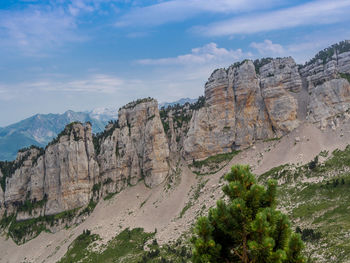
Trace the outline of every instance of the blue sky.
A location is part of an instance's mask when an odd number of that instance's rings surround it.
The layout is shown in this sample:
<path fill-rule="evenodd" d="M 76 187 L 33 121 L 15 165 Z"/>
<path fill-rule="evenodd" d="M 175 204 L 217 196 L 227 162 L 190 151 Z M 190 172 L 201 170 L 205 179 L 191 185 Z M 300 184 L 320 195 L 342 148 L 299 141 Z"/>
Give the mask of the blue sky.
<path fill-rule="evenodd" d="M 298 63 L 303 63 L 310 58 L 318 51 L 334 43 L 350 38 L 350 0 L 316 0 L 312 1 L 258 0 L 176 0 L 160 1 L 152 0 L 71 0 L 41 1 L 29 0 L 15 1 L 0 1 L 0 126 L 5 126 L 37 113 L 61 113 L 69 109 L 77 111 L 90 110 L 97 107 L 119 107 L 134 99 L 151 96 L 161 102 L 172 101 L 185 97 L 195 98 L 204 93 L 204 84 L 212 71 L 218 67 L 226 67 L 237 61 L 249 58 L 293 56 Z"/>

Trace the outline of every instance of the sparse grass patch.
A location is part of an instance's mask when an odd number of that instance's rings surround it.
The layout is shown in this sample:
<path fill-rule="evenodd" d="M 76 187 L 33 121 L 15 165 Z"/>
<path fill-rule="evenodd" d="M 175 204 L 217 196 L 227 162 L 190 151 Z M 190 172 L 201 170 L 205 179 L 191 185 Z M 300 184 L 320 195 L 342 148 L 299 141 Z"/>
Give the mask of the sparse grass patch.
<path fill-rule="evenodd" d="M 349 218 L 350 210 L 350 145 L 342 151 L 337 149 L 330 154 L 324 150 L 318 155 L 330 158 L 323 163 L 319 163 L 316 158 L 309 163 L 302 166 L 288 165 L 276 167 L 260 176 L 258 180 L 265 181 L 269 178 L 281 179 L 282 184 L 279 188 L 278 192 L 279 196 L 279 207 L 285 209 L 288 213 L 294 226 L 298 226 L 307 231 L 304 238 L 306 243 L 306 252 L 317 262 L 346 262 L 350 261 L 350 247 L 349 243 L 350 229 L 350 222 Z"/>
<path fill-rule="evenodd" d="M 150 262 L 154 263 L 159 262 L 172 262 L 177 263 L 184 262 L 188 262 L 191 254 L 186 247 L 179 247 L 179 244 L 167 245 L 160 247 L 155 239 L 154 240 L 155 233 L 145 233 L 142 228 L 137 228 L 132 230 L 126 229 L 111 240 L 104 246 L 102 246 L 100 251 L 94 251 L 90 248 L 94 247 L 94 242 L 100 239 L 98 235 L 89 233 L 91 231 L 86 231 L 75 239 L 70 246 L 66 254 L 58 263 L 78 262 L 85 263 L 89 262 L 98 263 L 110 263 L 115 262 L 119 263 L 123 262 L 134 263 Z M 143 250 L 147 243 L 149 243 L 149 250 L 147 251 Z"/>
<path fill-rule="evenodd" d="M 193 172 L 198 175 L 204 175 L 213 174 L 219 171 L 226 165 L 230 162 L 232 158 L 240 152 L 241 151 L 231 151 L 233 152 L 219 154 L 212 156 L 209 157 L 204 160 L 200 161 L 193 161 L 193 163 L 189 165 L 189 167 L 192 171 Z"/>

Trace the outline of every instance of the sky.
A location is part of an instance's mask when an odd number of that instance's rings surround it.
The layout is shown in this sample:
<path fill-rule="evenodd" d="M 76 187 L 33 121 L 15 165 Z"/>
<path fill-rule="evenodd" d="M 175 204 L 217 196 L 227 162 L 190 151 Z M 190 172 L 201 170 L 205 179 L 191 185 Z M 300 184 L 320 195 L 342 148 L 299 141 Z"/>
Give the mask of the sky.
<path fill-rule="evenodd" d="M 160 102 L 171 102 L 185 97 L 196 98 L 204 93 L 204 84 L 214 69 L 228 66 L 238 61 L 266 57 L 278 57 L 291 56 L 301 64 L 313 57 L 318 51 L 342 40 L 350 39 L 350 0 L 315 0 L 311 1 L 293 0 L 131 0 L 21 0 L 0 1 L 0 128 L 38 113 L 62 113 L 68 110 L 85 111 L 103 107 L 119 107 L 133 100 L 149 96 L 155 98 Z"/>

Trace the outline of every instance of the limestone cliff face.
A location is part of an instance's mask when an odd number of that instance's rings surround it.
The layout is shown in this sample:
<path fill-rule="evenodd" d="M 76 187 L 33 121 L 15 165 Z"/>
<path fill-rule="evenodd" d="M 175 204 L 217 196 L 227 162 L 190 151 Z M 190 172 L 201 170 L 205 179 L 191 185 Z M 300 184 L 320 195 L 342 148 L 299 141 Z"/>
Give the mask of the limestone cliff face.
<path fill-rule="evenodd" d="M 45 214 L 54 214 L 63 211 L 87 205 L 91 197 L 91 189 L 98 175 L 98 165 L 94 158 L 94 149 L 92 141 L 91 126 L 89 124 L 84 127 L 80 124 L 73 124 L 70 132 L 66 135 L 62 136 L 57 144 L 51 145 L 46 149 L 44 157 L 45 176 L 44 179 L 44 191 L 47 195 L 48 199 L 45 209 Z"/>
<path fill-rule="evenodd" d="M 297 93 L 301 91 L 302 85 L 302 81 L 298 71 L 298 67 L 292 58 L 275 59 L 260 68 L 261 85 L 262 93 L 271 124 L 272 125 L 277 136 L 281 136 L 296 128 L 299 124 L 297 117 L 297 112 L 298 104 L 297 100 L 293 97 L 292 93 Z"/>
<path fill-rule="evenodd" d="M 232 143 L 235 138 L 235 107 L 233 90 L 229 88 L 228 76 L 226 70 L 222 69 L 218 69 L 212 74 L 205 86 L 205 99 L 206 105 L 198 110 L 194 112 L 190 123 L 190 127 L 184 142 L 184 155 L 187 160 L 200 159 L 206 158 L 214 153 L 229 152 L 232 150 Z"/>
<path fill-rule="evenodd" d="M 312 88 L 310 88 L 310 103 L 308 106 L 310 117 L 310 121 L 314 122 L 319 123 L 322 128 L 328 125 L 335 125 L 334 121 L 335 121 L 334 117 L 345 112 L 349 111 L 350 107 L 350 85 L 348 81 L 344 79 L 334 79 L 327 81 L 322 84 Z"/>
<path fill-rule="evenodd" d="M 310 102 L 308 105 L 308 112 L 310 122 L 318 123 L 320 127 L 334 126 L 336 121 L 335 116 L 345 113 L 350 108 L 349 99 L 349 81 L 341 77 L 344 75 L 350 74 L 350 51 L 341 52 L 345 45 L 350 46 L 350 41 L 344 41 L 343 43 L 333 46 L 333 48 L 327 50 L 334 54 L 330 57 L 321 57 L 322 51 L 309 63 L 300 70 L 302 76 L 306 79 L 308 92 L 310 95 Z"/>
<path fill-rule="evenodd" d="M 101 145 L 101 151 L 98 157 L 100 168 L 100 175 L 102 179 L 104 192 L 112 192 L 119 191 L 129 184 L 134 185 L 140 180 L 144 179 L 146 186 L 153 187 L 163 182 L 169 171 L 169 148 L 160 117 L 157 102 L 151 99 L 140 102 L 130 103 L 119 110 L 119 118 L 118 125 L 111 134 L 102 140 Z"/>
<path fill-rule="evenodd" d="M 118 122 L 110 123 L 103 133 L 92 137 L 90 124 L 83 125 L 78 123 L 69 124 L 63 133 L 44 150 L 32 148 L 19 152 L 16 160 L 12 163 L 0 163 L 0 177 L 6 178 L 4 189 L 0 188 L 0 216 L 4 209 L 9 213 L 17 212 L 17 219 L 26 219 L 41 215 L 50 215 L 80 207 L 86 206 L 92 198 L 96 199 L 102 196 L 120 191 L 129 185 L 134 185 L 141 180 L 149 187 L 154 187 L 162 183 L 169 174 L 171 159 L 183 158 L 189 163 L 195 160 L 201 160 L 213 155 L 247 147 L 256 141 L 285 135 L 306 121 L 317 123 L 321 127 L 337 125 L 338 117 L 349 117 L 350 101 L 350 42 L 345 42 L 320 52 L 313 60 L 303 66 L 297 65 L 292 58 L 263 59 L 253 62 L 249 60 L 234 64 L 227 69 L 219 69 L 214 71 L 205 85 L 205 95 L 197 103 L 173 106 L 159 112 L 157 102 L 149 98 L 130 103 L 120 109 Z M 37 201 L 41 205 L 34 207 L 33 215 L 21 210 L 26 201 Z"/>
<path fill-rule="evenodd" d="M 13 212 L 27 200 L 36 202 L 43 201 L 41 206 L 37 208 L 33 216 L 56 214 L 63 211 L 69 210 L 87 205 L 91 197 L 91 189 L 98 174 L 98 167 L 97 163 L 94 159 L 94 148 L 92 142 L 91 125 L 87 123 L 85 127 L 81 124 L 78 123 L 67 126 L 63 134 L 58 141 L 47 147 L 44 154 L 40 155 L 40 151 L 35 148 L 19 153 L 14 165 L 18 167 L 13 174 L 6 179 L 5 204 L 9 213 Z M 18 217 L 23 220 L 32 215 L 22 215 L 19 213 Z"/>
<path fill-rule="evenodd" d="M 256 73 L 254 65 L 251 61 L 246 61 L 238 67 L 231 66 L 228 71 L 230 88 L 234 93 L 236 114 L 235 115 L 235 131 L 236 137 L 234 143 L 236 147 L 247 146 L 256 140 L 263 139 L 274 136 L 268 113 L 265 107 L 265 103 L 262 94 L 260 84 L 259 86 L 260 81 Z"/>
<path fill-rule="evenodd" d="M 178 157 L 180 152 L 182 152 L 184 145 L 184 141 L 190 125 L 190 121 L 192 117 L 194 110 L 200 108 L 200 105 L 204 103 L 204 97 L 200 97 L 198 101 L 193 104 L 187 103 L 184 105 L 176 105 L 161 109 L 160 112 L 161 120 L 166 134 L 168 139 L 168 143 L 170 151 L 171 157 Z"/>
<path fill-rule="evenodd" d="M 292 58 L 283 59 L 275 59 L 260 68 L 260 75 L 256 75 L 256 69 L 252 61 L 248 61 L 232 66 L 226 70 L 222 69 L 215 71 L 209 79 L 205 87 L 205 97 L 206 105 L 193 113 L 188 134 L 184 142 L 184 154 L 187 161 L 202 159 L 214 154 L 229 152 L 249 145 L 255 141 L 285 134 L 297 127 L 299 123 L 297 116 L 297 101 L 291 93 L 299 93 L 303 84 L 296 64 Z"/>

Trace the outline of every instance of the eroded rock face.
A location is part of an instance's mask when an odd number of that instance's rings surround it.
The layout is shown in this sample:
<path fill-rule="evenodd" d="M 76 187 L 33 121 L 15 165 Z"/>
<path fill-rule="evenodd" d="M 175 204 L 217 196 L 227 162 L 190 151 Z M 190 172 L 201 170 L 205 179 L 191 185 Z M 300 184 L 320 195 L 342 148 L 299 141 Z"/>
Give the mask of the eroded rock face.
<path fill-rule="evenodd" d="M 348 81 L 341 78 L 342 74 L 350 74 L 350 51 L 345 52 L 341 52 L 335 47 L 333 52 L 333 56 L 323 59 L 325 60 L 318 59 L 300 69 L 301 75 L 306 79 L 308 92 L 310 95 L 310 102 L 308 105 L 308 113 L 310 121 L 313 122 L 318 123 L 320 127 L 333 126 L 336 120 L 335 118 L 338 114 L 342 114 L 348 110 L 348 103 L 349 99 L 348 88 Z M 349 44 L 349 41 L 344 41 Z"/>
<path fill-rule="evenodd" d="M 302 81 L 297 66 L 292 58 L 276 59 L 265 65 L 260 70 L 261 76 L 256 75 L 256 70 L 252 61 L 246 61 L 238 65 L 231 66 L 228 70 L 222 69 L 215 71 L 209 79 L 205 88 L 205 96 L 206 106 L 193 113 L 188 134 L 184 142 L 184 154 L 187 161 L 202 159 L 215 154 L 229 152 L 250 145 L 255 141 L 282 135 L 296 128 L 299 124 L 297 117 L 297 101 L 291 93 L 299 93 L 302 87 Z"/>
<path fill-rule="evenodd" d="M 12 175 L 6 179 L 5 203 L 9 213 L 13 212 L 22 204 L 27 200 L 38 202 L 44 200 L 43 206 L 38 209 L 36 216 L 56 214 L 63 211 L 69 210 L 87 205 L 91 197 L 91 188 L 98 175 L 98 167 L 97 163 L 94 159 L 94 148 L 92 142 L 91 125 L 87 123 L 85 127 L 80 123 L 70 125 L 69 130 L 66 126 L 67 134 L 60 137 L 58 142 L 47 147 L 43 155 L 39 155 L 39 151 L 35 148 L 18 154 L 16 162 L 21 163 Z"/>
<path fill-rule="evenodd" d="M 291 92 L 296 93 L 301 91 L 302 85 L 302 81 L 298 71 L 298 67 L 292 58 L 288 57 L 289 58 L 275 59 L 260 68 L 262 94 L 271 123 L 277 136 L 281 136 L 298 127 L 299 121 L 297 118 L 297 113 L 298 103 L 291 93 Z"/>
<path fill-rule="evenodd" d="M 253 62 L 245 61 L 233 65 L 227 69 L 218 69 L 213 72 L 205 86 L 205 97 L 195 104 L 175 107 L 159 112 L 157 102 L 152 99 L 145 99 L 130 103 L 119 109 L 119 121 L 110 124 L 102 135 L 92 138 L 90 125 L 70 124 L 59 139 L 46 148 L 44 153 L 35 148 L 19 153 L 15 163 L 13 174 L 7 177 L 5 194 L 0 188 L 0 215 L 6 206 L 8 213 L 15 212 L 22 203 L 27 200 L 45 201 L 43 207 L 37 208 L 33 216 L 26 213 L 17 213 L 17 219 L 27 219 L 34 216 L 54 214 L 87 205 L 89 200 L 120 191 L 129 185 L 134 185 L 141 180 L 149 187 L 154 187 L 162 183 L 169 174 L 170 167 L 169 160 L 184 158 L 189 163 L 195 160 L 201 160 L 213 155 L 247 147 L 258 140 L 282 136 L 299 126 L 301 122 L 308 121 L 319 123 L 322 128 L 328 125 L 334 126 L 338 116 L 347 116 L 350 106 L 350 85 L 347 79 L 350 72 L 350 56 L 349 47 L 343 43 L 340 49 L 330 53 L 326 51 L 304 66 L 297 65 L 292 58 L 267 59 Z M 95 195 L 96 190 L 100 195 Z"/>
<path fill-rule="evenodd" d="M 311 89 L 311 95 L 310 103 L 308 108 L 310 116 L 310 121 L 320 123 L 322 127 L 328 124 L 328 121 L 333 122 L 332 118 L 339 114 L 346 112 L 350 109 L 350 85 L 348 81 L 344 79 L 340 78 L 341 79 L 334 79 L 326 82 Z"/>
<path fill-rule="evenodd" d="M 238 147 L 244 147 L 252 143 L 257 140 L 272 137 L 273 135 L 272 127 L 267 113 L 262 95 L 258 77 L 257 77 L 254 65 L 251 61 L 247 61 L 238 67 L 230 67 L 228 72 L 230 87 L 234 91 L 236 111 L 235 118 L 235 130 L 236 136 L 234 144 Z"/>
<path fill-rule="evenodd" d="M 144 179 L 146 186 L 153 187 L 163 182 L 169 171 L 169 148 L 159 114 L 158 105 L 155 100 L 148 100 L 144 102 L 128 104 L 119 111 L 119 126 L 113 131 L 112 135 L 103 140 L 101 146 L 101 152 L 98 158 L 100 165 L 101 178 L 106 182 L 104 188 L 106 192 L 119 191 L 128 184 L 135 185 L 139 180 Z"/>
<path fill-rule="evenodd" d="M 45 210 L 45 215 L 55 214 L 60 212 L 87 205 L 91 197 L 91 189 L 98 175 L 98 166 L 94 158 L 94 150 L 92 142 L 91 127 L 88 123 L 84 128 L 81 124 L 74 124 L 70 133 L 61 137 L 58 143 L 47 147 L 44 158 L 45 173 L 44 184 L 44 191 L 48 198 Z"/>
<path fill-rule="evenodd" d="M 206 105 L 198 110 L 194 112 L 190 123 L 190 127 L 184 142 L 184 154 L 186 159 L 190 161 L 194 159 L 203 159 L 213 154 L 225 152 L 231 152 L 233 145 L 232 143 L 235 138 L 235 109 L 233 89 L 229 88 L 229 84 L 227 72 L 223 69 L 219 69 L 212 74 L 205 86 L 205 97 Z"/>

